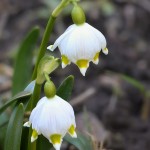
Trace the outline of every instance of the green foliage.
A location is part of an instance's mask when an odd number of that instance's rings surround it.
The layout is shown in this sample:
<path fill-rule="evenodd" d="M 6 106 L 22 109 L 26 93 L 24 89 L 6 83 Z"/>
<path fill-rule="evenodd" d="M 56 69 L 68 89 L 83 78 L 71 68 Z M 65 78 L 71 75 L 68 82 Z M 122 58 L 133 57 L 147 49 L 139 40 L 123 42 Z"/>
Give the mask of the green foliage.
<path fill-rule="evenodd" d="M 72 144 L 77 148 L 80 150 L 92 150 L 93 149 L 92 144 L 92 142 L 90 138 L 85 136 L 85 135 L 82 134 L 78 132 L 77 137 L 78 138 L 72 138 L 68 135 L 66 135 L 64 139 L 68 142 Z"/>
<path fill-rule="evenodd" d="M 27 145 L 28 141 L 29 128 L 25 127 L 23 127 L 22 131 L 21 144 L 20 150 L 27 150 L 28 144 Z"/>
<path fill-rule="evenodd" d="M 21 92 L 25 87 L 30 80 L 31 80 L 33 51 L 39 36 L 39 29 L 35 28 L 31 31 L 23 41 L 19 48 L 14 71 L 13 82 L 12 94 L 14 95 L 19 92 L 20 93 L 15 96 L 8 102 L 4 106 L 0 108 L 0 114 L 9 106 L 16 102 L 16 104 L 12 112 L 12 114 L 8 123 L 6 135 L 5 139 L 5 143 L 4 150 L 41 150 L 46 149 L 44 150 L 48 150 L 53 146 L 44 137 L 40 135 L 37 141 L 31 144 L 30 140 L 31 136 L 31 128 L 29 129 L 22 128 L 23 124 L 24 113 L 26 107 L 25 103 L 30 97 L 29 108 L 31 105 L 32 110 L 35 106 L 40 97 L 41 90 L 42 84 L 45 80 L 44 72 L 49 74 L 57 68 L 60 64 L 60 60 L 53 57 L 49 56 L 44 57 L 47 46 L 53 27 L 55 20 L 58 14 L 69 4 L 70 0 L 62 0 L 58 6 L 53 12 L 48 22 L 41 44 L 39 52 L 32 77 L 32 80 L 36 80 L 35 87 L 32 83 L 27 89 L 32 90 L 34 86 L 33 95 L 31 91 L 27 92 L 28 91 Z M 78 133 L 78 138 L 74 139 L 68 136 L 65 137 L 65 140 L 74 145 L 80 150 L 93 150 L 92 146 L 91 139 L 87 137 L 80 133 Z M 57 95 L 68 101 L 72 91 L 74 82 L 74 76 L 70 76 L 65 79 L 57 90 Z M 44 60 L 44 64 L 39 62 Z M 2 125 L 6 126 L 4 121 Z"/>
<path fill-rule="evenodd" d="M 30 97 L 32 93 L 24 91 L 19 93 L 18 94 L 11 98 L 11 100 L 10 100 L 0 108 L 0 114 L 3 113 L 4 110 L 15 102 L 18 101 L 22 100 L 26 100 L 26 98 Z"/>
<path fill-rule="evenodd" d="M 16 58 L 16 62 L 14 72 L 13 79 L 13 83 L 12 94 L 14 95 L 18 92 L 22 91 L 25 87 L 31 78 L 32 68 L 33 49 L 34 49 L 36 43 L 39 36 L 39 28 L 35 27 L 37 28 L 33 28 L 31 31 L 23 41 L 19 48 L 17 57 Z"/>
<path fill-rule="evenodd" d="M 13 112 L 9 121 L 9 123 L 7 129 L 5 143 L 4 150 L 20 150 L 21 137 L 22 131 L 23 120 L 24 112 L 24 107 L 22 103 L 17 106 L 15 108 Z"/>
<path fill-rule="evenodd" d="M 56 58 L 52 57 L 54 56 L 47 56 L 49 55 L 45 56 L 40 60 L 37 70 L 37 74 L 36 83 L 41 84 L 45 81 L 45 77 L 44 73 L 50 74 L 51 73 L 60 65 L 60 59 Z"/>
<path fill-rule="evenodd" d="M 41 135 L 39 136 L 38 137 L 37 144 L 36 148 L 37 146 L 36 150 L 49 150 L 53 147 L 51 143 L 44 137 Z"/>
<path fill-rule="evenodd" d="M 137 80 L 129 76 L 121 74 L 122 75 L 120 75 L 122 79 L 126 81 L 135 87 L 140 90 L 141 93 L 144 93 L 145 92 L 145 88 L 143 84 Z"/>
<path fill-rule="evenodd" d="M 71 75 L 69 76 L 65 79 L 57 90 L 57 95 L 61 97 L 63 99 L 68 101 L 70 96 L 71 96 L 71 94 L 73 87 L 74 81 L 74 77 Z"/>
<path fill-rule="evenodd" d="M 6 113 L 2 113 L 4 114 L 0 115 L 0 150 L 3 150 L 4 145 L 4 141 L 6 133 L 8 121 L 8 115 Z"/>

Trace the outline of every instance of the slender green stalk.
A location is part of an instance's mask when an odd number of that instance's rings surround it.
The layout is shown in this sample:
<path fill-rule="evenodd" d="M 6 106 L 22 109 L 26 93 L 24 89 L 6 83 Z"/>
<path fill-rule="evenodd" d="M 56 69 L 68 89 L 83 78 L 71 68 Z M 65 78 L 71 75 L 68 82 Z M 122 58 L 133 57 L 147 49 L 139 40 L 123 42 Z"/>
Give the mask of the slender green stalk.
<path fill-rule="evenodd" d="M 46 81 L 50 81 L 49 75 L 45 72 L 44 74 Z"/>
<path fill-rule="evenodd" d="M 57 17 L 61 12 L 64 8 L 65 7 L 71 2 L 74 1 L 72 0 L 62 0 L 60 4 L 56 7 L 52 13 L 53 18 L 54 17 Z M 77 0 L 74 0 L 75 1 Z"/>
<path fill-rule="evenodd" d="M 51 16 L 49 20 L 44 34 L 41 44 L 39 52 L 35 66 L 32 77 L 32 80 L 35 80 L 37 76 L 37 71 L 38 65 L 41 59 L 45 54 L 47 47 L 48 42 L 53 28 L 56 18 L 52 16 Z"/>
<path fill-rule="evenodd" d="M 31 139 L 32 131 L 30 127 L 29 133 L 28 146 L 28 150 L 36 150 L 36 142 L 35 140 L 32 144 L 31 142 Z"/>
<path fill-rule="evenodd" d="M 33 92 L 31 101 L 32 101 L 31 105 L 31 109 L 33 109 L 36 105 L 38 101 L 40 98 L 41 89 L 41 85 L 36 83 L 35 84 L 34 92 Z"/>

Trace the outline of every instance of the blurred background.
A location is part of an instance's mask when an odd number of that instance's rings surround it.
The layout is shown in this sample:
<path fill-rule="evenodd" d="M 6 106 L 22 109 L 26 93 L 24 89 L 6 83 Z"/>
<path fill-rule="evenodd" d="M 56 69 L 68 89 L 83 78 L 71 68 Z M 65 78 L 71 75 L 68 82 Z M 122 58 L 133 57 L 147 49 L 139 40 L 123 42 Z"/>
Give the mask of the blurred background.
<path fill-rule="evenodd" d="M 99 150 L 99 142 L 105 139 L 104 148 L 110 150 L 150 150 L 150 93 L 150 45 L 150 0 L 81 0 L 81 5 L 85 10 L 87 18 L 87 22 L 102 32 L 106 36 L 109 51 L 109 55 L 106 56 L 101 53 L 99 65 L 95 65 L 91 63 L 85 77 L 82 76 L 76 66 L 72 64 L 64 69 L 58 68 L 52 75 L 52 79 L 58 87 L 64 78 L 71 74 L 75 76 L 75 82 L 73 92 L 70 103 L 73 105 L 76 113 L 77 127 L 82 133 L 92 137 L 95 144 L 95 150 Z M 13 75 L 16 54 L 20 43 L 31 29 L 33 26 L 40 26 L 40 38 L 34 52 L 34 56 L 36 59 L 36 56 L 45 27 L 50 14 L 60 1 L 61 0 L 0 0 L 0 106 L 8 100 L 11 96 L 12 79 Z M 70 13 L 72 6 L 66 8 L 56 21 L 53 33 L 49 42 L 49 44 L 53 44 L 57 37 L 63 33 L 68 26 L 72 24 Z M 11 109 L 7 109 L 6 113 L 1 116 L 0 121 L 0 125 L 11 113 Z M 0 145 L 2 146 L 6 129 L 5 123 L 3 126 L 3 132 L 0 132 Z M 57 49 L 52 55 L 60 58 L 60 54 Z M 66 145 L 68 150 L 75 149 L 72 145 Z M 33 64 L 35 63 L 35 58 Z"/>

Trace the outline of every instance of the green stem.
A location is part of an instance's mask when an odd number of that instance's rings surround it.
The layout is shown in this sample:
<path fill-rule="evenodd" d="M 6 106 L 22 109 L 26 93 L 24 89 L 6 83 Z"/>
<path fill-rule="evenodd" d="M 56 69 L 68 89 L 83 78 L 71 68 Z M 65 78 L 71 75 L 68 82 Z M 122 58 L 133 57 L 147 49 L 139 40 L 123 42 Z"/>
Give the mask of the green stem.
<path fill-rule="evenodd" d="M 31 107 L 30 111 L 31 110 L 35 107 L 37 103 L 40 98 L 41 90 L 42 85 L 40 84 L 35 83 L 35 87 L 32 95 L 31 103 L 30 107 L 31 105 L 30 109 Z"/>
<path fill-rule="evenodd" d="M 28 150 L 36 150 L 36 142 L 35 140 L 32 144 L 31 141 L 32 129 L 30 127 L 29 131 L 29 135 L 28 144 Z"/>
<path fill-rule="evenodd" d="M 62 0 L 60 4 L 56 7 L 52 13 L 52 15 L 53 17 L 57 17 L 64 8 L 65 7 L 73 0 Z M 76 1 L 77 0 L 75 0 L 75 1 Z"/>
<path fill-rule="evenodd" d="M 44 73 L 44 74 L 46 81 L 50 81 L 49 75 L 45 72 Z"/>
<path fill-rule="evenodd" d="M 43 38 L 41 44 L 37 60 L 35 66 L 32 77 L 32 80 L 35 80 L 37 76 L 37 71 L 38 65 L 41 59 L 45 54 L 47 47 L 48 42 L 53 28 L 56 18 L 52 16 L 51 16 L 46 27 L 46 30 L 45 30 Z"/>

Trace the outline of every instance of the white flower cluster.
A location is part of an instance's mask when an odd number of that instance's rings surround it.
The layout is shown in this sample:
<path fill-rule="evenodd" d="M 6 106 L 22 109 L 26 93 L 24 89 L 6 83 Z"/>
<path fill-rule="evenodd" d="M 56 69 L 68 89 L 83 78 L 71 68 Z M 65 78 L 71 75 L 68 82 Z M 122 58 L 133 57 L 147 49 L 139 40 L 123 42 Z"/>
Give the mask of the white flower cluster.
<path fill-rule="evenodd" d="M 76 138 L 77 136 L 75 129 L 76 126 L 74 112 L 72 106 L 67 102 L 58 96 L 55 95 L 54 97 L 50 98 L 44 97 L 41 99 L 40 100 L 37 105 L 32 111 L 28 122 L 25 123 L 24 126 L 29 127 L 32 125 L 33 132 L 32 133 L 31 142 L 33 142 L 39 137 L 37 136 L 41 134 L 44 136 L 48 139 L 50 143 L 52 143 L 54 147 L 56 150 L 60 150 L 60 148 L 62 141 L 63 138 L 67 132 L 73 137 Z"/>
<path fill-rule="evenodd" d="M 98 64 L 99 60 L 99 56 L 101 49 L 103 53 L 107 55 L 108 54 L 108 50 L 106 47 L 106 40 L 103 34 L 99 31 L 87 23 L 82 23 L 84 24 L 78 25 L 74 24 L 67 28 L 67 30 L 55 41 L 54 45 L 49 46 L 48 49 L 52 51 L 58 46 L 59 49 L 61 53 L 62 61 L 62 68 L 63 68 L 70 64 L 71 62 L 77 65 L 79 68 L 83 76 L 85 76 L 86 71 L 89 66 L 89 62 L 91 62 L 91 61 L 96 64 Z"/>

